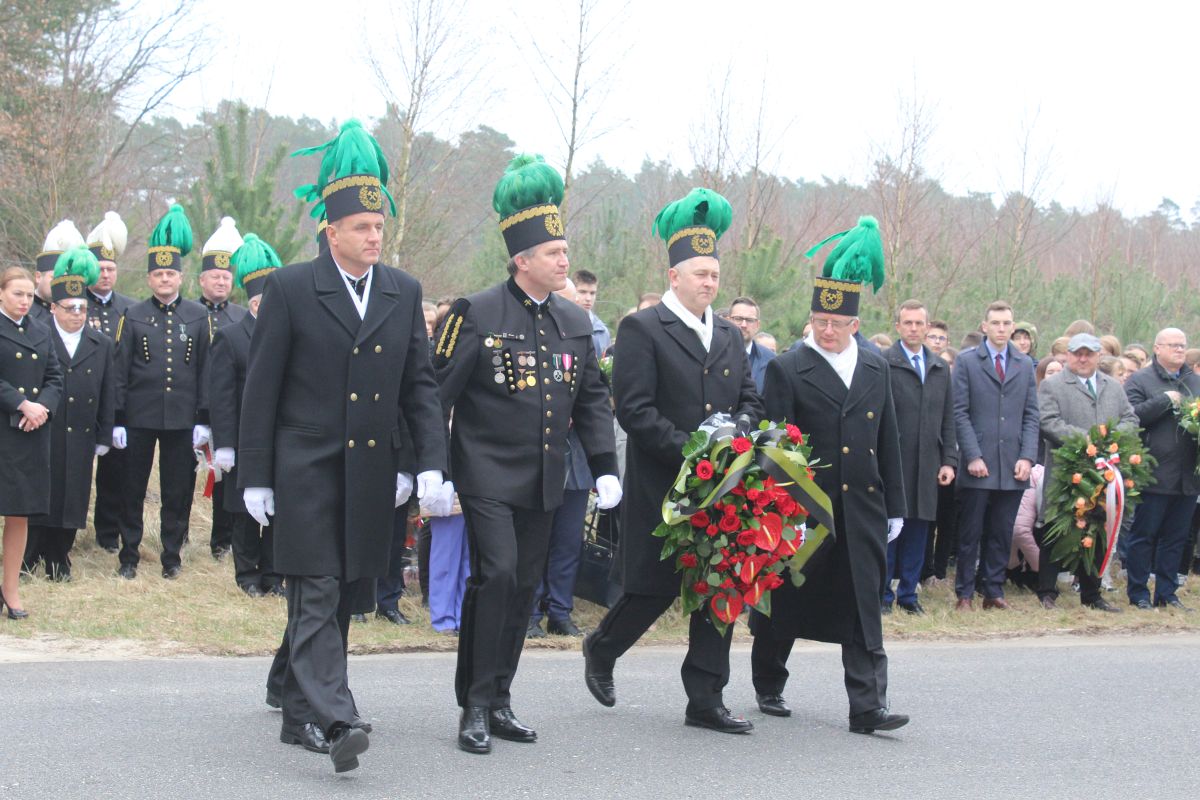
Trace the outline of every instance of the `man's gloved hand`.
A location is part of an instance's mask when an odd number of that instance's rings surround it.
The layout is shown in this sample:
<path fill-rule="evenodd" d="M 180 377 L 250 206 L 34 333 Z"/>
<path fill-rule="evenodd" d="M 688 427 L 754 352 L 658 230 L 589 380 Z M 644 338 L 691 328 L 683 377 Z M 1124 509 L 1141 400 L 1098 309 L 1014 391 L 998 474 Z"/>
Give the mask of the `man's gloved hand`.
<path fill-rule="evenodd" d="M 107 454 L 110 450 L 110 445 L 98 444 L 95 447 L 95 455 L 101 457 Z"/>
<path fill-rule="evenodd" d="M 435 495 L 428 495 L 421 500 L 421 506 L 422 512 L 434 517 L 447 517 L 452 513 L 455 493 L 453 481 L 444 481 L 440 486 L 439 492 Z"/>
<path fill-rule="evenodd" d="M 442 472 L 439 470 L 428 470 L 420 473 L 416 476 L 416 484 L 418 499 L 422 501 L 431 501 L 437 499 L 442 492 L 443 480 Z"/>
<path fill-rule="evenodd" d="M 412 493 L 413 487 L 413 478 L 409 473 L 403 472 L 398 472 L 396 482 L 395 507 L 398 508 L 406 503 L 409 499 Z"/>
<path fill-rule="evenodd" d="M 887 542 L 890 543 L 896 539 L 900 534 L 903 528 L 904 524 L 903 518 L 888 518 L 888 527 Z"/>
<path fill-rule="evenodd" d="M 275 514 L 274 495 L 272 488 L 251 487 L 244 490 L 243 498 L 248 512 L 261 526 L 266 527 L 271 524 L 268 517 Z"/>
<path fill-rule="evenodd" d="M 228 447 L 217 448 L 213 455 L 213 465 L 222 472 L 227 473 L 231 471 L 234 467 L 236 462 L 235 452 L 234 448 Z"/>
<path fill-rule="evenodd" d="M 204 425 L 195 425 L 193 429 L 193 449 L 199 449 L 204 445 L 211 441 L 211 427 Z"/>
<path fill-rule="evenodd" d="M 600 509 L 610 509 L 616 506 L 622 499 L 622 490 L 619 479 L 613 475 L 602 475 L 596 479 L 597 504 Z"/>
<path fill-rule="evenodd" d="M 113 428 L 112 445 L 117 449 L 125 449 L 127 446 L 127 431 L 125 427 L 121 426 L 117 426 Z"/>

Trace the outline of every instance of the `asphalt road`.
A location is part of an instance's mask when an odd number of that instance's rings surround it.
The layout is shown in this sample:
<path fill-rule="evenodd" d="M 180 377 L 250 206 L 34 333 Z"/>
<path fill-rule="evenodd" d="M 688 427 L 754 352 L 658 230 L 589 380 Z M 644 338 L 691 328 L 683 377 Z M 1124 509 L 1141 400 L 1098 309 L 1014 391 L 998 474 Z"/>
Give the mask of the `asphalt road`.
<path fill-rule="evenodd" d="M 797 645 L 787 698 L 796 712 L 790 720 L 766 718 L 755 709 L 746 648 L 736 648 L 727 704 L 757 725 L 750 736 L 730 736 L 684 727 L 679 648 L 634 649 L 617 667 L 618 707 L 603 709 L 585 691 L 579 653 L 527 653 L 514 688 L 517 715 L 539 730 L 539 744 L 497 743 L 492 756 L 465 755 L 454 747 L 453 656 L 443 654 L 358 657 L 351 661 L 351 680 L 360 708 L 376 727 L 360 770 L 335 777 L 327 757 L 278 743 L 279 716 L 262 703 L 266 659 L 185 659 L 115 662 L 12 663 L 0 667 L 0 797 L 64 800 L 107 798 L 577 798 L 894 798 L 1155 798 L 1194 797 L 1200 762 L 1200 635 L 1037 639 L 981 643 L 911 643 L 890 645 L 892 709 L 913 715 L 913 724 L 892 734 L 869 737 L 847 733 L 839 651 L 824 645 Z"/>

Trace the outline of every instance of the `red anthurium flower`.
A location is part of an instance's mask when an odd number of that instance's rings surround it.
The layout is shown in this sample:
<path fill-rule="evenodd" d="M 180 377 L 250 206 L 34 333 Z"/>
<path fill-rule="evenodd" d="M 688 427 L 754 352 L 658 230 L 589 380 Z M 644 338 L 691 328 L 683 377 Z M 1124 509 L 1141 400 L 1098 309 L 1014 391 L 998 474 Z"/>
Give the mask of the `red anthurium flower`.
<path fill-rule="evenodd" d="M 683 567 L 688 568 L 695 568 L 698 564 L 698 557 L 693 553 L 685 553 L 680 556 L 680 562 Z"/>
<path fill-rule="evenodd" d="M 765 513 L 760 518 L 761 523 L 755 545 L 765 552 L 771 552 L 776 549 L 782 536 L 782 519 L 776 513 Z"/>
<path fill-rule="evenodd" d="M 761 568 L 761 562 L 756 558 L 751 557 L 742 562 L 739 578 L 743 583 L 748 584 L 752 583 L 758 576 Z"/>
<path fill-rule="evenodd" d="M 704 528 L 710 524 L 710 519 L 706 511 L 699 511 L 690 516 L 690 522 L 693 527 L 700 528 Z"/>
<path fill-rule="evenodd" d="M 784 580 L 778 573 L 769 573 L 762 578 L 762 581 L 765 585 L 765 589 L 768 591 L 774 590 L 783 584 Z"/>
<path fill-rule="evenodd" d="M 764 582 L 760 580 L 752 584 L 747 590 L 743 592 L 742 597 L 746 605 L 754 606 L 760 602 L 765 592 Z"/>
<path fill-rule="evenodd" d="M 714 468 L 712 462 L 706 459 L 698 462 L 695 468 L 695 474 L 702 480 L 708 480 L 712 478 L 714 473 Z"/>
<path fill-rule="evenodd" d="M 753 443 L 748 437 L 735 437 L 731 443 L 731 447 L 735 453 L 742 454 L 747 452 L 752 449 Z"/>
<path fill-rule="evenodd" d="M 781 538 L 779 544 L 773 552 L 778 556 L 784 558 L 794 555 L 798 550 L 802 541 L 801 536 L 797 536 L 790 540 Z"/>
<path fill-rule="evenodd" d="M 722 593 L 714 596 L 710 602 L 711 608 L 715 616 L 723 623 L 730 624 L 734 622 L 740 614 L 744 604 L 742 598 L 738 595 L 730 595 Z"/>

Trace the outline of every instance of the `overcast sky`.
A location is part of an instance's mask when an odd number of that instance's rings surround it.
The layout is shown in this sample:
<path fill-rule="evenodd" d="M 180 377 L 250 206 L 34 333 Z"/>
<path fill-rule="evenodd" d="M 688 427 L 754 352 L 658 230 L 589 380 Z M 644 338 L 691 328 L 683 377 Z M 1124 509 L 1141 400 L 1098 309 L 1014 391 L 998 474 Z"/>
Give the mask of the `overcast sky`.
<path fill-rule="evenodd" d="M 638 0 L 612 21 L 622 0 L 598 0 L 597 21 L 609 25 L 593 57 L 592 74 L 615 67 L 592 106 L 597 113 L 593 130 L 605 132 L 579 153 L 585 165 L 596 158 L 631 173 L 646 159 L 667 160 L 686 170 L 713 117 L 714 91 L 729 76 L 735 150 L 745 153 L 765 90 L 765 139 L 774 146 L 764 166 L 788 178 L 865 180 L 875 153 L 896 151 L 908 107 L 922 104 L 933 127 L 924 165 L 950 192 L 1001 192 L 1021 188 L 1022 142 L 1029 139 L 1027 175 L 1042 174 L 1037 199 L 1086 209 L 1108 200 L 1131 216 L 1149 213 L 1167 196 L 1180 205 L 1186 218 L 1200 196 L 1200 161 L 1192 151 L 1200 136 L 1200 108 L 1194 88 L 1196 36 L 1200 26 L 1200 4 L 1157 0 L 1116 4 L 1012 0 L 996 4 L 911 2 L 798 3 L 762 0 Z M 197 9 L 218 50 L 205 74 L 177 90 L 173 112 L 185 119 L 226 99 L 241 99 L 277 114 L 335 120 L 381 116 L 385 102 L 367 62 L 365 42 L 400 40 L 403 31 L 393 33 L 392 4 L 376 0 L 203 0 Z M 444 137 L 483 123 L 510 135 L 521 149 L 541 152 L 561 167 L 566 150 L 534 72 L 547 75 L 530 43 L 566 58 L 573 43 L 571 12 L 561 0 L 470 0 L 450 59 L 472 62 L 482 77 L 455 102 L 442 103 L 430 127 Z"/>

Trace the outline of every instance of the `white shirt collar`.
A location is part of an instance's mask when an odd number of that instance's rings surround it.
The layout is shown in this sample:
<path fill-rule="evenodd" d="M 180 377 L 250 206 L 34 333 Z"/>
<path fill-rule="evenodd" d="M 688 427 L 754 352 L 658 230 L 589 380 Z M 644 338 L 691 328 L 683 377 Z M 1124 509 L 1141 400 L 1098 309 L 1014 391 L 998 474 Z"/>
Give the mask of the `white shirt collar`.
<path fill-rule="evenodd" d="M 804 341 L 807 346 L 811 348 L 829 363 L 847 388 L 850 388 L 854 372 L 856 368 L 858 357 L 858 346 L 856 340 L 851 336 L 848 347 L 840 353 L 833 353 L 822 348 L 816 343 L 814 336 L 811 332 Z"/>
<path fill-rule="evenodd" d="M 54 325 L 70 356 L 73 358 L 80 342 L 82 336 L 83 328 L 73 333 L 69 333 L 64 330 L 55 318 Z"/>
<path fill-rule="evenodd" d="M 369 267 L 363 276 L 366 280 L 363 296 L 360 298 L 351 283 L 360 279 L 345 271 L 330 254 L 342 277 L 345 287 L 361 319 L 365 318 L 368 298 L 369 298 L 373 280 L 373 265 Z"/>
<path fill-rule="evenodd" d="M 702 319 L 686 309 L 675 293 L 669 289 L 663 296 L 661 302 L 670 310 L 678 316 L 685 325 L 697 333 L 702 345 L 707 352 L 711 346 L 713 328 L 713 318 L 711 307 L 707 307 L 704 311 Z"/>

